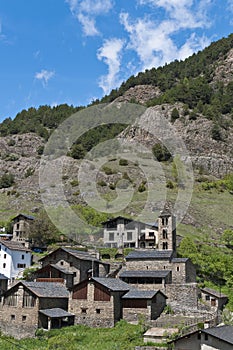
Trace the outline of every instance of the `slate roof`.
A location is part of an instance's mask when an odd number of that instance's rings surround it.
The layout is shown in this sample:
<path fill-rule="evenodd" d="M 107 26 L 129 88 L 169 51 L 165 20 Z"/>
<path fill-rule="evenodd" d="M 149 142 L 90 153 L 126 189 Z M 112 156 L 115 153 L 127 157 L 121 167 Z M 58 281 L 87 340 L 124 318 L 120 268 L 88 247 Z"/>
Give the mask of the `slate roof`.
<path fill-rule="evenodd" d="M 172 258 L 173 252 L 172 250 L 165 250 L 161 251 L 152 249 L 150 250 L 135 250 L 129 253 L 126 257 L 126 261 L 131 260 L 169 260 Z"/>
<path fill-rule="evenodd" d="M 50 309 L 47 309 L 39 310 L 40 313 L 46 315 L 48 317 L 54 318 L 58 318 L 74 316 L 74 314 L 72 314 L 60 308 L 54 308 Z"/>
<path fill-rule="evenodd" d="M 30 282 L 22 281 L 18 283 L 21 283 L 26 287 L 33 293 L 39 297 L 46 298 L 67 298 L 69 297 L 69 293 L 65 286 L 60 283 L 52 282 Z"/>
<path fill-rule="evenodd" d="M 220 298 L 229 298 L 224 294 L 209 288 L 203 288 L 200 290 L 204 293 L 209 294 L 215 297 Z"/>
<path fill-rule="evenodd" d="M 27 219 L 30 220 L 34 220 L 35 218 L 36 217 L 27 214 L 23 214 L 21 213 L 19 214 L 12 219 L 13 220 L 17 219 L 18 217 L 22 216 Z"/>
<path fill-rule="evenodd" d="M 219 326 L 202 330 L 202 333 L 210 335 L 218 339 L 233 345 L 233 326 L 227 325 L 223 325 L 225 326 Z"/>
<path fill-rule="evenodd" d="M 168 276 L 171 272 L 172 271 L 166 270 L 134 270 L 136 271 L 130 270 L 126 270 L 120 274 L 120 278 L 133 277 L 142 277 L 160 278 L 164 278 Z"/>
<path fill-rule="evenodd" d="M 127 291 L 131 289 L 131 286 L 128 284 L 117 278 L 106 278 L 92 277 L 92 281 L 93 280 L 109 289 L 109 290 L 114 291 Z"/>
<path fill-rule="evenodd" d="M 188 258 L 173 258 L 172 261 L 172 263 L 184 263 L 188 261 L 190 259 Z"/>
<path fill-rule="evenodd" d="M 138 290 L 134 289 L 136 290 L 131 290 L 128 292 L 123 296 L 122 295 L 122 299 L 151 299 L 160 291 L 156 290 L 150 290 L 148 291 Z"/>
<path fill-rule="evenodd" d="M 54 254 L 56 251 L 61 250 L 62 250 L 72 255 L 78 259 L 81 260 L 86 260 L 91 261 L 98 262 L 104 265 L 109 265 L 109 263 L 106 263 L 99 260 L 92 256 L 87 252 L 74 249 L 63 247 L 61 247 L 54 251 L 53 251 L 46 256 L 41 258 L 40 261 L 41 261 L 45 260 L 48 256 Z"/>
<path fill-rule="evenodd" d="M 152 222 L 150 223 L 146 223 L 146 227 L 147 226 L 158 228 L 158 223 L 156 222 Z"/>
<path fill-rule="evenodd" d="M 0 280 L 8 279 L 6 276 L 0 273 Z"/>
<path fill-rule="evenodd" d="M 6 247 L 11 250 L 22 251 L 32 252 L 31 251 L 31 250 L 27 248 L 20 243 L 15 241 L 1 240 L 0 239 L 0 243 Z"/>

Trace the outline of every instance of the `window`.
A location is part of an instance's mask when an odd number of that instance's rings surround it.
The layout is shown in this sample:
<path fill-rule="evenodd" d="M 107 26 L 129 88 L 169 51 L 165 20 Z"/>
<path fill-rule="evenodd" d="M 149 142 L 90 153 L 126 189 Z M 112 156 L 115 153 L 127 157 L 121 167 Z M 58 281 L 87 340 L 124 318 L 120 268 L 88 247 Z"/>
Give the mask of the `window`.
<path fill-rule="evenodd" d="M 162 218 L 162 225 L 168 225 L 168 218 Z"/>
<path fill-rule="evenodd" d="M 4 259 L 6 259 L 7 255 L 5 253 L 4 255 Z"/>
<path fill-rule="evenodd" d="M 197 338 L 199 341 L 201 338 L 201 333 L 198 333 Z"/>
<path fill-rule="evenodd" d="M 96 313 L 99 314 L 101 313 L 101 309 L 96 309 Z"/>
<path fill-rule="evenodd" d="M 215 298 L 211 298 L 211 306 L 216 306 L 216 299 Z"/>
<path fill-rule="evenodd" d="M 24 264 L 20 263 L 22 264 L 18 263 L 17 266 L 17 268 L 25 268 L 26 266 L 26 264 Z"/>
<path fill-rule="evenodd" d="M 164 228 L 162 232 L 163 234 L 163 239 L 167 239 L 168 238 L 167 234 L 167 230 L 165 229 Z"/>
<path fill-rule="evenodd" d="M 11 320 L 15 320 L 15 315 L 11 315 Z"/>
<path fill-rule="evenodd" d="M 76 277 L 77 275 L 77 273 L 75 272 L 73 272 L 73 277 Z"/>
<path fill-rule="evenodd" d="M 178 265 L 177 267 L 177 271 L 179 272 L 180 271 L 180 267 Z"/>
<path fill-rule="evenodd" d="M 27 317 L 24 315 L 22 317 L 22 321 L 25 322 Z"/>
<path fill-rule="evenodd" d="M 114 241 L 114 232 L 109 232 L 109 241 Z"/>
<path fill-rule="evenodd" d="M 81 313 L 83 314 L 87 314 L 87 308 L 81 308 Z"/>
<path fill-rule="evenodd" d="M 152 231 L 150 232 L 149 233 L 149 237 L 154 237 L 154 232 Z"/>
<path fill-rule="evenodd" d="M 206 301 L 209 301 L 210 300 L 210 296 L 208 295 L 206 295 L 205 298 Z"/>
<path fill-rule="evenodd" d="M 163 250 L 167 250 L 168 248 L 168 243 L 167 242 L 163 242 Z"/>
<path fill-rule="evenodd" d="M 205 339 L 207 342 L 208 338 L 208 334 L 205 334 Z"/>
<path fill-rule="evenodd" d="M 21 256 L 22 260 L 24 260 L 24 255 Z"/>
<path fill-rule="evenodd" d="M 73 262 L 70 262 L 70 267 L 74 266 L 73 265 Z"/>
<path fill-rule="evenodd" d="M 3 268 L 6 268 L 6 263 L 3 263 Z"/>
<path fill-rule="evenodd" d="M 127 240 L 130 241 L 132 240 L 132 232 L 127 232 Z"/>
<path fill-rule="evenodd" d="M 61 260 L 60 265 L 63 266 L 64 264 L 63 260 L 62 262 Z"/>

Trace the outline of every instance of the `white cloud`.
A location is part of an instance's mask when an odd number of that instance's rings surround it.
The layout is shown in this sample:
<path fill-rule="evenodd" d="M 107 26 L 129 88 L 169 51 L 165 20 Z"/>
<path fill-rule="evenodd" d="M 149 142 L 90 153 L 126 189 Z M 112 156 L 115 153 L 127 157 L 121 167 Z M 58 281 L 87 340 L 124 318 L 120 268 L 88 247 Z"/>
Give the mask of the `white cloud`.
<path fill-rule="evenodd" d="M 77 17 L 79 21 L 82 25 L 83 29 L 83 33 L 84 32 L 86 36 L 94 36 L 99 34 L 99 33 L 97 29 L 95 24 L 95 20 L 89 17 L 82 14 L 78 14 Z"/>
<path fill-rule="evenodd" d="M 48 82 L 55 74 L 55 72 L 54 71 L 50 71 L 42 69 L 41 71 L 36 73 L 35 76 L 36 79 L 42 81 L 43 86 L 46 86 Z"/>
<path fill-rule="evenodd" d="M 228 0 L 227 2 L 227 6 L 228 10 L 232 13 L 230 14 L 233 14 L 233 0 Z M 233 25 L 233 19 L 231 19 L 230 24 Z"/>
<path fill-rule="evenodd" d="M 87 36 L 94 36 L 100 34 L 96 26 L 96 17 L 103 15 L 109 12 L 113 6 L 113 0 L 64 0 L 68 4 L 72 13 L 78 20 L 82 24 L 83 33 Z"/>
<path fill-rule="evenodd" d="M 194 29 L 207 27 L 210 23 L 207 19 L 206 12 L 211 0 L 202 1 L 198 1 L 198 6 L 191 0 L 138 0 L 138 5 L 151 5 L 152 8 L 150 13 L 147 17 L 134 19 L 130 19 L 128 13 L 120 13 L 120 21 L 124 28 L 128 32 L 129 38 L 128 49 L 134 50 L 137 54 L 141 63 L 139 70 L 146 69 L 163 65 L 175 59 L 183 59 L 196 51 L 203 49 L 210 42 L 204 37 L 198 37 L 193 31 Z M 187 29 L 191 32 L 186 42 L 177 44 L 174 38 L 179 32 Z M 165 17 L 158 17 L 156 10 L 163 8 L 166 13 Z M 153 15 L 156 15 L 156 21 L 153 20 Z"/>
<path fill-rule="evenodd" d="M 203 49 L 210 44 L 210 40 L 204 36 L 200 37 L 198 37 L 194 32 L 185 43 L 179 50 L 178 56 L 177 59 L 179 59 L 183 60 L 188 57 L 192 55 L 193 53 Z"/>
<path fill-rule="evenodd" d="M 124 46 L 124 41 L 120 39 L 114 38 L 113 39 L 105 40 L 103 46 L 99 49 L 97 53 L 97 57 L 98 59 L 103 61 L 108 67 L 108 74 L 104 76 L 101 76 L 99 81 L 99 85 L 103 90 L 105 94 L 107 94 L 114 88 L 120 84 L 121 82 L 119 79 L 118 74 L 120 70 L 121 62 L 121 56 L 122 50 Z"/>

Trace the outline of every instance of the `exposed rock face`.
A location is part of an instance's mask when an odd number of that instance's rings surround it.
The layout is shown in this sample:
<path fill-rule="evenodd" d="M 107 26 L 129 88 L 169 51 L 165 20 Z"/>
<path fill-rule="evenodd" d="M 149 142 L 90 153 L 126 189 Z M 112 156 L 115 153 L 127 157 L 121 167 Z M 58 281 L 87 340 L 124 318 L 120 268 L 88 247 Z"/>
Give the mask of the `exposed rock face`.
<path fill-rule="evenodd" d="M 215 71 L 215 74 L 213 78 L 213 82 L 220 81 L 224 83 L 224 85 L 226 85 L 231 81 L 233 80 L 233 49 L 231 49 L 228 54 L 226 58 L 221 60 Z"/>
<path fill-rule="evenodd" d="M 167 135 L 166 138 L 177 136 L 182 138 L 192 160 L 194 167 L 202 168 L 205 172 L 213 175 L 219 177 L 233 171 L 233 151 L 232 147 L 233 141 L 233 129 L 230 125 L 227 130 L 221 129 L 222 140 L 214 140 L 212 134 L 212 129 L 214 125 L 213 121 L 206 119 L 203 115 L 198 115 L 196 120 L 190 120 L 190 115 L 184 115 L 183 105 L 179 103 L 170 106 L 169 104 L 152 107 L 151 110 L 153 111 L 150 115 L 150 119 L 142 122 L 142 128 L 139 128 L 136 124 L 129 128 L 121 134 L 122 139 L 126 138 L 128 141 L 131 139 L 143 144 L 148 147 L 152 147 L 156 143 L 161 141 L 165 136 L 160 134 L 167 131 L 156 129 L 156 133 L 150 132 L 147 130 L 153 130 L 153 124 L 156 122 L 158 115 L 168 123 L 171 123 L 171 113 L 174 108 L 178 109 L 180 116 L 172 125 L 174 135 Z M 150 125 L 146 127 L 146 130 L 143 129 L 143 123 L 147 124 L 149 121 Z"/>
<path fill-rule="evenodd" d="M 155 86 L 149 85 L 138 85 L 133 87 L 132 87 L 124 93 L 124 95 L 119 97 L 114 101 L 117 102 L 137 102 L 143 104 L 148 101 L 162 94 L 159 88 Z"/>

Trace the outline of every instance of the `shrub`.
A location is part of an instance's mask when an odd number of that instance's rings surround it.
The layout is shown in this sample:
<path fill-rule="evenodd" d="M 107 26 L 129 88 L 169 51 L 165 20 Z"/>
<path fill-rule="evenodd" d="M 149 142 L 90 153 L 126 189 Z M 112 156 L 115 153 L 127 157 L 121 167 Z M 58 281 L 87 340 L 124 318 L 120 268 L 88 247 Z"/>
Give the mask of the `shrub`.
<path fill-rule="evenodd" d="M 14 146 L 16 143 L 14 139 L 10 139 L 7 144 L 9 145 L 7 146 Z"/>
<path fill-rule="evenodd" d="M 107 186 L 107 183 L 103 180 L 101 180 L 97 182 L 98 185 L 102 187 Z"/>
<path fill-rule="evenodd" d="M 221 141 L 222 139 L 221 131 L 220 127 L 216 124 L 214 124 L 211 131 L 212 139 L 213 139 L 217 141 Z"/>
<path fill-rule="evenodd" d="M 138 188 L 138 192 L 142 193 L 142 192 L 146 191 L 146 187 L 145 183 L 142 182 L 139 186 Z"/>
<path fill-rule="evenodd" d="M 119 165 L 122 166 L 127 166 L 128 164 L 128 160 L 126 159 L 120 159 L 119 161 Z"/>
<path fill-rule="evenodd" d="M 13 174 L 9 173 L 7 175 L 7 173 L 3 175 L 0 179 L 0 188 L 6 188 L 10 187 L 15 183 Z"/>
<path fill-rule="evenodd" d="M 42 155 L 44 151 L 44 146 L 39 146 L 37 149 L 37 153 L 38 155 Z"/>
<path fill-rule="evenodd" d="M 34 171 L 34 169 L 30 167 L 30 168 L 27 169 L 25 173 L 25 178 L 29 177 L 29 176 L 33 175 Z"/>
<path fill-rule="evenodd" d="M 103 166 L 102 169 L 106 175 L 111 175 L 117 172 L 114 171 L 114 170 L 107 166 Z"/>
<path fill-rule="evenodd" d="M 74 179 L 70 181 L 70 185 L 73 187 L 75 187 L 79 185 L 79 181 L 76 179 Z"/>
<path fill-rule="evenodd" d="M 171 121 L 172 123 L 176 121 L 175 120 L 179 118 L 180 114 L 179 116 L 179 110 L 178 112 L 177 108 L 174 108 L 171 113 Z"/>
<path fill-rule="evenodd" d="M 152 148 L 152 152 L 153 154 L 157 159 L 160 162 L 169 160 L 171 158 L 171 154 L 170 153 L 165 146 L 160 144 L 161 143 L 156 143 Z"/>

